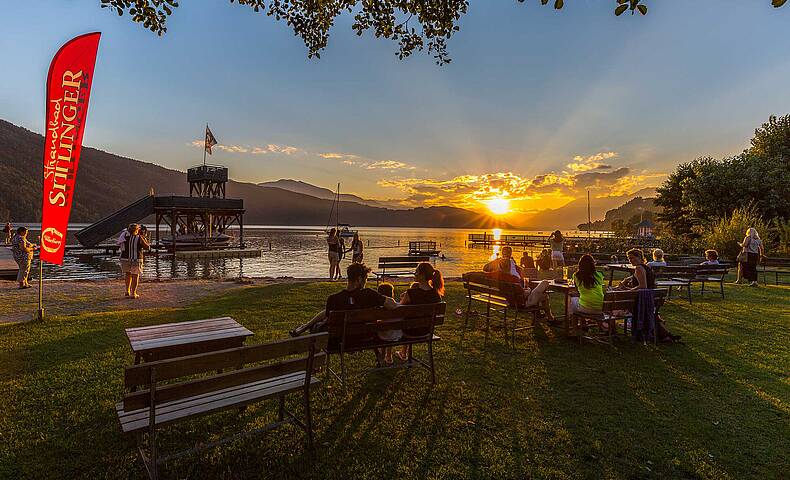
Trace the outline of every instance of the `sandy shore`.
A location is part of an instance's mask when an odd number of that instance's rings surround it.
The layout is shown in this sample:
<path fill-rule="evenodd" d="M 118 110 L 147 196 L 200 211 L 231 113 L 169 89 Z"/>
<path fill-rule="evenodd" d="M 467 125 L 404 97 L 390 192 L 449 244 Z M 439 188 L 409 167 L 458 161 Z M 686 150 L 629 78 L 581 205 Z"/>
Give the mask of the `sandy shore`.
<path fill-rule="evenodd" d="M 170 307 L 177 307 L 187 305 L 203 297 L 220 294 L 232 289 L 276 283 L 320 281 L 317 279 L 278 279 L 265 278 L 261 279 L 204 280 L 200 279 L 188 279 L 143 281 L 138 291 L 140 299 L 129 299 L 124 296 L 124 286 L 122 280 L 70 281 L 44 282 L 44 304 L 46 315 L 65 315 L 89 312 Z M 0 323 L 22 322 L 31 320 L 36 316 L 38 297 L 38 285 L 26 290 L 19 290 L 16 283 L 11 281 L 0 281 Z"/>

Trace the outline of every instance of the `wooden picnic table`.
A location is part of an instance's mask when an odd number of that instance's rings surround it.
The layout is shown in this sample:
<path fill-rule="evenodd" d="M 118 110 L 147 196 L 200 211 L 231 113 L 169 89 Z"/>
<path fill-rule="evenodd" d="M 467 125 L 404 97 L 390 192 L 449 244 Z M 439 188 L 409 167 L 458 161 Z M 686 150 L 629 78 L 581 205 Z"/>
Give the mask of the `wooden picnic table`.
<path fill-rule="evenodd" d="M 253 332 L 244 327 L 230 317 L 222 317 L 210 319 L 154 325 L 150 326 L 126 329 L 125 332 L 135 356 L 135 364 L 139 364 L 143 360 L 148 362 L 232 348 L 241 347 L 247 337 L 252 336 Z"/>
<path fill-rule="evenodd" d="M 620 271 L 629 274 L 633 274 L 635 270 L 635 266 L 629 263 L 630 264 L 608 264 L 604 266 L 610 272 L 609 281 L 609 286 L 611 286 L 613 282 L 614 271 Z"/>

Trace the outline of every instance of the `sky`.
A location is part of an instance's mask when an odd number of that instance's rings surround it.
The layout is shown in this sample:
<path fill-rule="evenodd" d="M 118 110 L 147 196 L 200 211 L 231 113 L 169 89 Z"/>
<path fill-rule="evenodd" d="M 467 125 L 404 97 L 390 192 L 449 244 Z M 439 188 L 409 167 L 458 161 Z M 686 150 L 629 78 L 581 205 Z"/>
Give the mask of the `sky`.
<path fill-rule="evenodd" d="M 438 66 L 425 52 L 399 61 L 393 41 L 354 34 L 349 14 L 338 18 L 320 59 L 308 59 L 304 43 L 283 23 L 227 1 L 197 0 L 179 3 L 162 38 L 100 6 L 99 0 L 40 0 L 5 4 L 0 22 L 0 51 L 4 52 L 0 96 L 0 118 L 38 132 L 42 132 L 46 72 L 52 56 L 68 38 L 90 31 L 102 31 L 84 145 L 181 170 L 202 162 L 202 136 L 207 122 L 220 143 L 209 161 L 229 166 L 232 179 L 254 182 L 291 178 L 330 188 L 341 181 L 343 192 L 378 199 L 395 199 L 406 205 L 451 205 L 527 213 L 560 206 L 591 191 L 595 197 L 628 194 L 659 185 L 677 164 L 705 155 L 721 157 L 742 152 L 756 128 L 772 114 L 788 114 L 790 98 L 790 8 L 773 9 L 769 0 L 647 0 L 648 16 L 613 16 L 613 0 L 572 0 L 559 12 L 534 0 L 473 0 L 449 43 L 450 65 Z"/>

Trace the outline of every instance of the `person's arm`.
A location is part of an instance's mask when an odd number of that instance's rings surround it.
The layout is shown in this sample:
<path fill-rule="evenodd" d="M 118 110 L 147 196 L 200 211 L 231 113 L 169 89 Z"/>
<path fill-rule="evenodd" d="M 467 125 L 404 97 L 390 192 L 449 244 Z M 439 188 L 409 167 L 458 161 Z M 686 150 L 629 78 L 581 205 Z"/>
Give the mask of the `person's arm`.
<path fill-rule="evenodd" d="M 498 259 L 497 259 L 487 263 L 483 268 L 483 271 L 489 273 L 498 270 Z"/>
<path fill-rule="evenodd" d="M 398 304 L 393 298 L 389 297 L 385 297 L 385 301 L 384 302 L 383 307 L 388 310 L 393 310 L 397 308 Z"/>
<path fill-rule="evenodd" d="M 140 238 L 143 248 L 148 249 L 150 248 L 150 244 L 145 236 L 141 235 Z"/>

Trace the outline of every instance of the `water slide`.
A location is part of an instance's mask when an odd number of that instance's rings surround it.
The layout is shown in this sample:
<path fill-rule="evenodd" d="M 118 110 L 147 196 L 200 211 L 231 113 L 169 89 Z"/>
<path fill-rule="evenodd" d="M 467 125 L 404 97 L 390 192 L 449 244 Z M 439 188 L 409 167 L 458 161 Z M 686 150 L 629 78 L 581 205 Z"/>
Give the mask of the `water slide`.
<path fill-rule="evenodd" d="M 125 228 L 131 223 L 135 223 L 154 213 L 155 196 L 148 195 L 87 227 L 76 233 L 77 240 L 84 246 L 92 247 L 117 234 Z"/>

